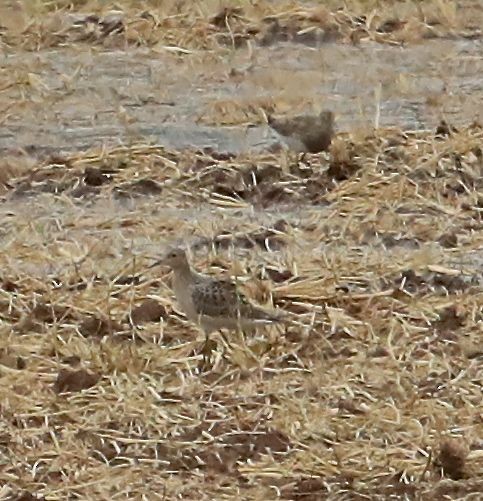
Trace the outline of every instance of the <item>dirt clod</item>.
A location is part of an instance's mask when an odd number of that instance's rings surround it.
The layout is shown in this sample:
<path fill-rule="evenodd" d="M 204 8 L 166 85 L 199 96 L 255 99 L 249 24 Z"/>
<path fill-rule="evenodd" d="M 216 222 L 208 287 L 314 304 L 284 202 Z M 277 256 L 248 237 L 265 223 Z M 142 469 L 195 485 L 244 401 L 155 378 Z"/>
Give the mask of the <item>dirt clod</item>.
<path fill-rule="evenodd" d="M 12 498 L 16 501 L 45 501 L 46 498 L 40 495 L 34 494 L 27 491 L 25 491 Z"/>
<path fill-rule="evenodd" d="M 86 185 L 91 186 L 97 187 L 109 182 L 109 178 L 99 169 L 91 167 L 85 168 L 84 177 L 84 181 Z"/>
<path fill-rule="evenodd" d="M 453 439 L 446 439 L 442 441 L 437 459 L 437 463 L 442 467 L 444 475 L 456 480 L 463 478 L 465 474 L 465 465 L 469 450 L 464 440 L 452 438 Z"/>
<path fill-rule="evenodd" d="M 78 392 L 84 389 L 87 389 L 95 385 L 100 380 L 100 375 L 89 372 L 84 369 L 75 370 L 65 369 L 61 369 L 54 384 L 54 390 L 56 393 L 73 392 Z"/>
<path fill-rule="evenodd" d="M 100 318 L 95 316 L 91 316 L 84 319 L 79 325 L 79 331 L 83 336 L 88 337 L 102 337 L 106 336 L 111 335 L 115 332 L 121 330 L 121 326 L 116 322 L 109 318 Z"/>
<path fill-rule="evenodd" d="M 145 301 L 133 309 L 130 316 L 134 324 L 139 324 L 147 322 L 158 322 L 162 318 L 166 319 L 167 315 L 166 308 L 157 301 L 158 300 L 152 299 L 146 299 Z"/>

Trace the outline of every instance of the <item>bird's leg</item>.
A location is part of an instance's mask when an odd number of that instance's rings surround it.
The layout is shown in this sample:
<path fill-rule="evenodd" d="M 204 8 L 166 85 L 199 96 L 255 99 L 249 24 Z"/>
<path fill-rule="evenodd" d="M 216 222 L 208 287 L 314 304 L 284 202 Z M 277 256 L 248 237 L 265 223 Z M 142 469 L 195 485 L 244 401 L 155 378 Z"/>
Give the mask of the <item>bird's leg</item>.
<path fill-rule="evenodd" d="M 202 348 L 201 353 L 203 356 L 203 363 L 205 363 L 209 361 L 211 353 L 213 352 L 216 347 L 216 342 L 211 339 L 210 338 L 210 333 L 209 331 L 205 331 L 205 342 Z"/>
<path fill-rule="evenodd" d="M 216 350 L 217 346 L 217 342 L 209 337 L 211 332 L 205 331 L 205 342 L 201 350 L 201 354 L 203 355 L 203 364 L 205 365 L 209 362 L 210 358 L 212 352 Z M 224 333 L 220 330 L 219 332 L 226 347 L 229 348 L 231 346 L 227 338 Z"/>
<path fill-rule="evenodd" d="M 225 334 L 224 334 L 222 330 L 219 331 L 219 332 L 224 342 L 228 348 L 230 347 L 230 343 L 227 338 Z"/>
<path fill-rule="evenodd" d="M 241 343 L 242 348 L 246 351 L 247 349 L 248 351 L 248 347 L 246 343 L 245 335 L 244 331 L 240 326 L 238 330 L 237 330 Z"/>

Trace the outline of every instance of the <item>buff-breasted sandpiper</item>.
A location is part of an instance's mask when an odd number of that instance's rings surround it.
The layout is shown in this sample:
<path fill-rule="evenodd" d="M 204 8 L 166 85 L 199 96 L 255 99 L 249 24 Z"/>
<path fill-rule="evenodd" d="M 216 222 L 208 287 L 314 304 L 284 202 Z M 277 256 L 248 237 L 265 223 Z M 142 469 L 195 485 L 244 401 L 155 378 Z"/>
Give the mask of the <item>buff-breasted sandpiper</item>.
<path fill-rule="evenodd" d="M 317 115 L 313 115 L 307 114 L 288 117 L 276 118 L 268 115 L 268 123 L 283 139 L 289 148 L 294 151 L 300 153 L 317 153 L 328 149 L 332 141 L 334 134 L 334 113 L 329 110 L 323 110 Z"/>
<path fill-rule="evenodd" d="M 230 281 L 216 278 L 198 272 L 192 269 L 185 251 L 181 248 L 174 248 L 169 250 L 163 258 L 154 263 L 151 267 L 162 265 L 170 267 L 173 271 L 173 288 L 178 304 L 189 320 L 199 325 L 205 333 L 207 342 L 210 334 L 221 329 L 245 331 L 254 331 L 258 326 L 276 323 L 284 321 L 284 314 L 277 312 L 270 312 L 253 304 L 238 290 L 236 285 Z"/>

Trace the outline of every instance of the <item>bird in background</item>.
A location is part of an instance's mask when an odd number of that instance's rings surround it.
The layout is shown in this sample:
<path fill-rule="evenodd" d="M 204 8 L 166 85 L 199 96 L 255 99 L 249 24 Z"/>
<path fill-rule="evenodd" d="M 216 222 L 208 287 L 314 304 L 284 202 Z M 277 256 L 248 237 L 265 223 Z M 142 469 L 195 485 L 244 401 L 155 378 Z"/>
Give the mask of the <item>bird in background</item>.
<path fill-rule="evenodd" d="M 324 110 L 317 114 L 305 114 L 288 117 L 275 118 L 269 114 L 267 117 L 268 124 L 279 134 L 290 149 L 298 153 L 317 153 L 328 150 L 334 136 L 335 117 L 333 112 L 329 110 Z"/>

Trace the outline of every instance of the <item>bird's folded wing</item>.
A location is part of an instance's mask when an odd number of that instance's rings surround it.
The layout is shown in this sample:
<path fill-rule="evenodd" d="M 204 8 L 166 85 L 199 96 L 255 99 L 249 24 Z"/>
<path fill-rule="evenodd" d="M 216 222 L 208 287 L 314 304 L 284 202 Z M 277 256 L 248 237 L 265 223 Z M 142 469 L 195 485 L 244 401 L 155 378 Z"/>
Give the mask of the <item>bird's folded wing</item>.
<path fill-rule="evenodd" d="M 217 280 L 202 282 L 193 284 L 191 292 L 193 303 L 198 314 L 216 317 L 220 316 L 237 317 L 240 312 L 243 316 L 243 309 L 250 306 L 246 298 L 241 293 L 237 291 L 236 285 L 228 281 Z"/>
<path fill-rule="evenodd" d="M 284 136 L 297 135 L 304 135 L 310 133 L 312 128 L 317 125 L 313 117 L 305 115 L 299 115 L 287 118 L 274 119 L 268 124 L 280 134 Z"/>

